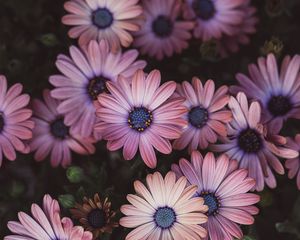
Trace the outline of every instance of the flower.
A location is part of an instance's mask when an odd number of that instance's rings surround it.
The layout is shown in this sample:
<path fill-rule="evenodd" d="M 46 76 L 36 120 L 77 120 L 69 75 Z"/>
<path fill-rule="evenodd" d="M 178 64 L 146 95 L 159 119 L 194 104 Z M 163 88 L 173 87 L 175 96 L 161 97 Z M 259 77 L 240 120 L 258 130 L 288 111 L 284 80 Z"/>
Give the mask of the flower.
<path fill-rule="evenodd" d="M 146 66 L 146 61 L 136 61 L 138 54 L 137 50 L 130 50 L 123 53 L 119 52 L 115 54 L 110 51 L 107 41 L 101 41 L 99 44 L 95 41 L 91 41 L 87 48 L 80 50 L 74 46 L 70 47 L 70 52 L 71 58 L 64 55 L 59 55 L 57 60 L 56 65 L 63 75 L 55 75 L 50 77 L 50 83 L 57 87 L 50 92 L 53 97 L 62 101 L 59 105 L 57 111 L 65 116 L 64 123 L 70 127 L 71 132 L 88 138 L 92 133 L 94 124 L 96 120 L 94 103 L 98 95 L 106 91 L 105 81 L 115 81 L 120 73 L 127 78 L 131 77 L 137 69 L 142 69 Z"/>
<path fill-rule="evenodd" d="M 233 120 L 228 125 L 228 137 L 221 137 L 222 144 L 216 144 L 211 146 L 211 151 L 224 152 L 232 159 L 236 159 L 239 163 L 241 168 L 248 169 L 249 176 L 257 181 L 255 188 L 258 191 L 262 191 L 264 187 L 264 182 L 271 188 L 276 188 L 276 180 L 271 169 L 280 174 L 284 174 L 284 169 L 278 157 L 285 158 L 294 158 L 298 156 L 298 152 L 278 145 L 285 143 L 286 139 L 283 137 L 273 134 L 273 131 L 267 132 L 268 128 L 260 123 L 261 113 L 261 109 L 260 104 L 256 101 L 249 104 L 245 94 L 241 92 L 238 93 L 236 98 L 231 97 L 229 103 L 229 107 L 232 111 L 233 115 Z"/>
<path fill-rule="evenodd" d="M 16 151 L 23 153 L 29 153 L 30 150 L 28 145 L 25 141 L 32 138 L 32 130 L 35 124 L 30 120 L 32 113 L 31 109 L 25 108 L 28 104 L 30 100 L 29 95 L 25 94 L 21 94 L 23 89 L 22 85 L 18 83 L 8 88 L 7 83 L 5 76 L 0 75 L 0 166 L 2 165 L 3 157 L 4 155 L 9 161 L 14 161 L 16 158 Z"/>
<path fill-rule="evenodd" d="M 63 24 L 73 26 L 68 33 L 70 37 L 75 39 L 79 37 L 79 45 L 87 45 L 92 40 L 107 40 L 113 52 L 119 51 L 121 45 L 125 47 L 129 46 L 133 40 L 131 33 L 136 31 L 140 28 L 137 23 L 137 18 L 141 15 L 142 11 L 141 6 L 137 4 L 139 0 L 121 0 L 117 1 L 105 0 L 101 1 L 93 0 L 73 0 L 65 2 L 64 6 L 65 10 L 69 13 L 62 18 Z"/>
<path fill-rule="evenodd" d="M 71 150 L 80 154 L 91 154 L 95 152 L 95 148 L 93 145 L 94 140 L 91 138 L 83 138 L 73 134 L 69 131 L 69 127 L 64 124 L 64 115 L 59 114 L 56 109 L 61 102 L 52 98 L 49 90 L 44 90 L 43 94 L 44 102 L 35 98 L 32 102 L 34 114 L 33 120 L 36 126 L 33 131 L 33 138 L 30 143 L 31 150 L 36 151 L 34 156 L 37 161 L 42 161 L 50 154 L 51 166 L 56 167 L 61 164 L 64 168 L 71 164 L 72 159 L 71 154 Z"/>
<path fill-rule="evenodd" d="M 243 91 L 246 92 L 248 97 L 259 101 L 263 108 L 263 115 L 262 122 L 269 122 L 277 128 L 277 132 L 279 132 L 283 125 L 283 121 L 289 118 L 295 118 L 300 119 L 300 90 L 299 86 L 300 82 L 300 76 L 299 72 L 300 68 L 300 56 L 296 55 L 291 59 L 290 55 L 285 57 L 282 63 L 280 73 L 279 72 L 274 54 L 269 54 L 266 58 L 260 57 L 258 60 L 258 67 L 254 64 L 249 64 L 249 71 L 250 77 L 240 73 L 236 75 L 236 77 L 240 85 L 232 87 L 233 92 Z"/>
<path fill-rule="evenodd" d="M 147 75 L 142 70 L 138 70 L 133 77 L 131 86 L 128 81 L 121 76 L 118 81 L 118 83 L 108 82 L 107 87 L 111 94 L 102 94 L 98 97 L 99 105 L 97 112 L 100 122 L 95 125 L 95 131 L 100 132 L 104 139 L 108 140 L 107 147 L 110 151 L 114 151 L 123 147 L 123 155 L 126 160 L 130 160 L 135 156 L 138 148 L 142 158 L 148 167 L 152 168 L 156 167 L 157 159 L 153 147 L 160 152 L 167 154 L 171 153 L 172 149 L 169 139 L 175 139 L 180 137 L 183 127 L 186 126 L 186 121 L 182 117 L 187 110 L 183 105 L 184 99 L 180 98 L 170 98 L 174 92 L 176 87 L 176 83 L 171 81 L 165 83 L 159 87 L 161 80 L 161 76 L 159 70 L 153 70 Z"/>
<path fill-rule="evenodd" d="M 10 221 L 7 225 L 10 230 L 14 235 L 5 236 L 4 240 L 18 240 L 23 239 L 42 240 L 58 240 L 56 239 L 65 240 L 92 240 L 92 235 L 89 231 L 84 231 L 82 227 L 77 226 L 73 226 L 72 220 L 68 218 L 60 218 L 60 209 L 59 205 L 57 201 L 53 199 L 49 195 L 45 195 L 43 201 L 43 210 L 36 204 L 32 204 L 31 210 L 33 218 L 30 216 L 23 212 L 19 212 L 18 217 L 20 222 Z"/>
<path fill-rule="evenodd" d="M 256 14 L 257 9 L 249 4 L 251 4 L 250 0 L 245 0 L 243 5 L 241 7 L 242 12 L 243 10 L 243 14 L 244 18 L 240 24 L 235 26 L 235 32 L 232 36 L 224 34 L 221 39 L 216 40 L 217 44 L 217 47 L 220 54 L 223 58 L 228 56 L 231 53 L 235 53 L 239 51 L 239 45 L 246 45 L 250 43 L 250 35 L 255 33 L 256 31 L 256 24 L 258 23 L 258 19 L 255 14 Z"/>
<path fill-rule="evenodd" d="M 83 200 L 84 204 L 76 204 L 74 209 L 70 210 L 72 214 L 73 218 L 78 219 L 85 229 L 93 233 L 93 239 L 97 239 L 102 234 L 106 232 L 111 233 L 113 228 L 118 227 L 118 223 L 112 221 L 112 219 L 115 215 L 115 212 L 111 211 L 111 202 L 109 202 L 107 197 L 103 202 L 100 198 L 98 194 L 94 194 L 94 199 L 89 199 L 85 197 Z"/>
<path fill-rule="evenodd" d="M 144 10 L 144 20 L 141 24 L 141 29 L 135 33 L 134 46 L 140 48 L 141 54 L 147 54 L 152 57 L 156 57 L 158 60 L 162 60 L 166 56 L 171 57 L 174 52 L 181 53 L 183 49 L 188 48 L 188 40 L 192 37 L 190 30 L 194 27 L 194 23 L 192 21 L 178 20 L 181 8 L 181 4 L 180 0 L 166 0 L 162 1 L 158 0 L 144 0 L 142 2 Z"/>
<path fill-rule="evenodd" d="M 203 213 L 207 211 L 207 206 L 203 205 L 204 201 L 203 198 L 193 197 L 196 192 L 197 186 L 186 186 L 187 182 L 186 177 L 181 177 L 176 181 L 175 173 L 169 172 L 164 179 L 158 171 L 153 174 L 148 174 L 146 178 L 147 187 L 139 181 L 134 181 L 134 187 L 137 195 L 127 194 L 127 200 L 132 204 L 122 205 L 121 212 L 126 216 L 120 219 L 120 225 L 129 228 L 136 228 L 127 235 L 126 240 L 171 239 L 177 240 L 202 239 L 207 235 L 206 230 L 197 224 L 202 224 L 207 221 L 207 217 Z"/>
<path fill-rule="evenodd" d="M 185 104 L 189 111 L 185 116 L 185 118 L 189 123 L 188 127 L 184 129 L 182 136 L 174 141 L 173 147 L 176 149 L 183 149 L 189 144 L 189 153 L 198 148 L 198 146 L 202 149 L 206 149 L 209 143 L 216 143 L 218 135 L 227 136 L 227 130 L 225 124 L 232 120 L 231 112 L 223 108 L 228 104 L 229 98 L 227 94 L 228 88 L 227 86 L 221 86 L 215 93 L 215 85 L 212 80 L 208 80 L 203 87 L 201 80 L 197 78 L 193 78 L 192 85 L 186 81 L 181 84 L 183 85 L 177 85 L 177 93 L 186 99 Z"/>
<path fill-rule="evenodd" d="M 204 41 L 207 41 L 213 38 L 217 39 L 221 38 L 222 34 L 226 34 L 230 36 L 234 35 L 236 31 L 236 27 L 242 23 L 244 17 L 244 13 L 241 8 L 246 0 L 221 0 L 223 1 L 215 0 L 184 0 L 183 11 L 183 17 L 186 19 L 192 19 L 196 21 L 196 26 L 194 29 L 194 35 L 196 38 L 200 38 Z"/>
<path fill-rule="evenodd" d="M 297 186 L 300 191 L 300 158 L 298 157 L 290 159 L 289 159 L 285 162 L 285 166 L 288 170 L 288 177 L 291 179 L 295 177 L 296 177 Z M 294 140 L 290 138 L 287 138 L 287 142 L 286 147 L 287 147 L 294 150 L 298 152 L 300 152 L 300 134 L 297 134 Z M 297 174 L 297 178 L 296 176 Z"/>
<path fill-rule="evenodd" d="M 189 184 L 197 185 L 198 188 L 196 196 L 204 198 L 204 204 L 208 206 L 208 222 L 202 225 L 208 232 L 209 240 L 222 240 L 226 239 L 231 240 L 235 238 L 241 239 L 243 234 L 240 228 L 239 224 L 250 225 L 254 223 L 254 218 L 251 216 L 258 213 L 258 209 L 252 204 L 259 202 L 260 198 L 257 194 L 246 193 L 255 186 L 255 180 L 251 178 L 247 177 L 247 170 L 243 169 L 238 169 L 238 163 L 234 160 L 230 160 L 226 155 L 222 155 L 216 159 L 212 153 L 207 153 L 203 159 L 202 155 L 197 151 L 194 151 L 191 156 L 191 162 L 185 159 L 181 159 L 179 162 L 179 166 L 175 164 L 172 165 L 172 169 L 176 174 L 177 177 L 186 176 Z"/>

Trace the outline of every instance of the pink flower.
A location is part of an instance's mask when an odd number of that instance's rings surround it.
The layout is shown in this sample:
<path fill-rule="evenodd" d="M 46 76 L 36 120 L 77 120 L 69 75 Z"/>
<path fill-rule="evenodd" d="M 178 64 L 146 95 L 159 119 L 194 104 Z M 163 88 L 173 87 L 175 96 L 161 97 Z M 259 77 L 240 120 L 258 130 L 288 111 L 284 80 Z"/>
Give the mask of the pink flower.
<path fill-rule="evenodd" d="M 288 170 L 288 177 L 291 179 L 295 177 L 296 177 L 297 186 L 300 191 L 300 158 L 298 157 L 296 158 L 289 159 L 285 162 L 285 166 Z M 298 152 L 300 152 L 300 134 L 297 134 L 294 140 L 290 138 L 287 138 L 287 142 L 286 147 L 287 147 L 294 150 Z"/>
<path fill-rule="evenodd" d="M 60 208 L 58 202 L 50 197 L 49 195 L 45 195 L 43 202 L 43 210 L 36 204 L 32 204 L 31 210 L 33 218 L 32 217 L 23 212 L 19 212 L 18 217 L 20 222 L 10 221 L 7 225 L 10 230 L 14 235 L 5 236 L 4 240 L 19 240 L 23 239 L 40 240 L 57 240 L 55 239 L 64 240 L 92 240 L 92 236 L 91 232 L 85 231 L 82 227 L 76 226 L 74 227 L 71 219 L 67 218 L 61 219 L 60 214 Z"/>
<path fill-rule="evenodd" d="M 190 186 L 186 187 L 187 181 L 185 177 L 181 177 L 176 182 L 176 177 L 174 173 L 170 172 L 163 178 L 161 174 L 157 172 L 153 174 L 148 174 L 146 179 L 147 187 L 139 181 L 134 181 L 134 187 L 137 194 L 135 195 L 131 194 L 127 195 L 127 199 L 131 204 L 121 206 L 121 212 L 127 216 L 120 219 L 120 225 L 129 228 L 136 228 L 127 235 L 126 240 L 145 240 L 160 239 L 167 240 L 202 239 L 207 235 L 206 230 L 197 224 L 202 224 L 206 222 L 207 218 L 203 213 L 207 211 L 207 206 L 203 206 L 204 200 L 198 197 L 192 197 L 196 192 L 197 186 Z"/>
<path fill-rule="evenodd" d="M 178 20 L 180 12 L 181 6 L 180 0 L 163 0 L 165 1 L 157 0 L 144 0 L 142 2 L 144 10 L 144 15 L 145 19 L 141 22 L 142 27 L 138 32 L 134 33 L 135 37 L 134 46 L 140 48 L 141 54 L 147 54 L 152 57 L 156 57 L 158 60 L 162 60 L 166 56 L 170 57 L 175 53 L 181 53 L 183 49 L 188 48 L 188 40 L 192 37 L 190 30 L 194 27 L 194 23 L 191 21 Z"/>
<path fill-rule="evenodd" d="M 298 156 L 298 152 L 278 145 L 283 145 L 287 139 L 278 135 L 274 135 L 271 130 L 268 134 L 266 126 L 265 126 L 260 123 L 261 115 L 261 108 L 259 103 L 255 101 L 249 104 L 245 94 L 241 92 L 238 93 L 236 98 L 232 97 L 229 102 L 229 107 L 232 111 L 233 115 L 233 120 L 228 125 L 228 137 L 221 137 L 222 144 L 216 144 L 211 146 L 211 150 L 218 152 L 224 152 L 232 159 L 236 159 L 239 163 L 241 168 L 248 169 L 250 177 L 256 180 L 255 190 L 260 191 L 264 190 L 264 182 L 271 188 L 276 188 L 276 180 L 271 169 L 272 169 L 279 174 L 284 174 L 284 169 L 278 157 L 283 158 L 294 158 Z"/>
<path fill-rule="evenodd" d="M 37 99 L 33 100 L 33 106 L 35 127 L 33 131 L 33 138 L 30 145 L 32 151 L 36 151 L 34 156 L 37 161 L 44 160 L 50 154 L 51 166 L 56 167 L 61 164 L 64 168 L 71 164 L 72 159 L 71 154 L 71 150 L 80 154 L 92 154 L 96 151 L 93 145 L 94 140 L 91 138 L 83 138 L 73 134 L 69 131 L 69 127 L 64 124 L 64 116 L 58 113 L 56 109 L 60 102 L 60 101 L 53 99 L 50 95 L 49 90 L 45 90 L 43 94 L 45 103 Z"/>
<path fill-rule="evenodd" d="M 167 154 L 171 153 L 172 148 L 169 140 L 179 138 L 182 132 L 183 127 L 186 126 L 186 121 L 182 119 L 183 114 L 188 110 L 183 106 L 184 99 L 180 98 L 169 98 L 174 92 L 176 87 L 176 83 L 171 81 L 159 86 L 161 81 L 161 76 L 159 71 L 155 70 L 146 75 L 142 70 L 138 70 L 133 77 L 131 86 L 128 81 L 120 76 L 118 83 L 108 82 L 107 87 L 111 94 L 102 94 L 98 97 L 99 107 L 97 110 L 97 114 L 101 122 L 95 125 L 95 131 L 100 132 L 104 139 L 108 140 L 107 147 L 110 151 L 114 151 L 123 147 L 123 155 L 126 160 L 132 159 L 136 155 L 138 148 L 142 158 L 148 167 L 155 168 L 157 161 L 154 148 L 160 152 Z"/>
<path fill-rule="evenodd" d="M 74 26 L 69 30 L 69 36 L 74 39 L 79 38 L 79 45 L 87 45 L 92 40 L 107 40 L 113 52 L 119 51 L 121 45 L 125 47 L 129 46 L 133 40 L 131 33 L 140 29 L 137 23 L 137 18 L 142 14 L 142 8 L 137 4 L 139 0 L 111 0 L 107 1 L 87 0 L 72 0 L 66 2 L 64 5 L 65 10 L 70 12 L 62 18 L 62 22 L 66 25 Z"/>
<path fill-rule="evenodd" d="M 14 85 L 8 89 L 6 77 L 0 75 L 0 166 L 2 165 L 3 155 L 10 161 L 14 161 L 16 158 L 16 151 L 23 153 L 29 153 L 30 150 L 28 145 L 25 143 L 27 140 L 32 138 L 32 129 L 34 125 L 33 121 L 30 120 L 32 113 L 31 109 L 25 108 L 28 104 L 30 100 L 30 96 L 26 94 L 22 94 L 23 87 L 19 83 Z"/>
<path fill-rule="evenodd" d="M 115 54 L 111 52 L 106 41 L 101 41 L 99 44 L 95 41 L 91 41 L 87 47 L 81 50 L 74 46 L 70 47 L 70 52 L 71 58 L 64 55 L 59 55 L 57 60 L 56 65 L 63 75 L 55 75 L 50 77 L 50 81 L 56 88 L 51 91 L 51 96 L 62 101 L 60 102 L 57 111 L 65 116 L 64 123 L 70 127 L 71 132 L 88 138 L 92 133 L 94 124 L 96 120 L 94 103 L 98 95 L 107 91 L 105 84 L 108 81 L 115 81 L 120 73 L 127 78 L 131 77 L 137 69 L 142 69 L 146 66 L 146 61 L 136 61 L 138 54 L 137 50 L 130 50 L 123 53 L 119 52 Z"/>
<path fill-rule="evenodd" d="M 300 73 L 299 75 L 300 67 L 300 56 L 296 55 L 291 59 L 289 55 L 285 57 L 282 63 L 280 72 L 279 72 L 275 56 L 273 54 L 269 54 L 266 58 L 260 57 L 258 60 L 258 66 L 251 64 L 248 66 L 250 77 L 240 73 L 235 76 L 239 82 L 240 86 L 234 86 L 232 89 L 233 92 L 244 91 L 248 97 L 257 100 L 262 104 L 263 110 L 263 115 L 262 122 L 269 122 L 278 133 L 281 129 L 284 121 L 289 118 L 293 118 L 300 119 Z"/>
<path fill-rule="evenodd" d="M 228 57 L 229 54 L 238 52 L 240 47 L 239 45 L 248 45 L 250 42 L 250 35 L 254 34 L 256 31 L 256 24 L 258 23 L 258 19 L 256 16 L 256 8 L 250 5 L 252 1 L 248 0 L 245 0 L 245 2 L 241 8 L 242 11 L 244 16 L 242 22 L 238 25 L 235 26 L 235 32 L 232 36 L 224 34 L 221 39 L 216 40 L 217 42 L 217 47 L 221 57 Z"/>
<path fill-rule="evenodd" d="M 192 19 L 196 21 L 196 26 L 194 29 L 194 36 L 203 40 L 203 41 L 207 41 L 213 38 L 217 39 L 221 38 L 224 33 L 230 36 L 234 35 L 236 31 L 236 27 L 242 23 L 244 17 L 244 13 L 241 8 L 246 0 L 221 0 L 184 0 L 184 4 L 183 8 L 184 12 L 184 19 Z"/>
<path fill-rule="evenodd" d="M 198 148 L 198 146 L 202 149 L 207 148 L 209 143 L 215 143 L 218 136 L 227 136 L 227 130 L 225 124 L 232 120 L 231 112 L 224 108 L 227 104 L 229 100 L 229 96 L 227 94 L 228 90 L 228 86 L 221 86 L 215 93 L 215 85 L 212 80 L 208 80 L 203 87 L 201 81 L 197 78 L 193 78 L 192 85 L 186 81 L 177 86 L 177 93 L 186 99 L 185 104 L 189 111 L 185 116 L 185 118 L 189 123 L 188 127 L 184 129 L 182 136 L 178 139 L 175 140 L 173 145 L 175 149 L 183 149 L 189 144 L 189 153 Z"/>
<path fill-rule="evenodd" d="M 241 239 L 243 234 L 240 228 L 239 224 L 250 225 L 254 223 L 254 218 L 251 216 L 258 213 L 258 209 L 252 204 L 259 202 L 260 198 L 257 194 L 246 193 L 255 186 L 255 181 L 251 178 L 247 177 L 247 170 L 243 169 L 238 169 L 238 163 L 234 160 L 229 161 L 227 155 L 221 155 L 217 160 L 212 153 L 207 153 L 204 159 L 198 151 L 193 151 L 191 158 L 191 162 L 185 159 L 179 160 L 179 166 L 173 163 L 172 169 L 178 177 L 186 176 L 189 184 L 197 185 L 198 189 L 195 195 L 204 199 L 204 204 L 208 206 L 208 221 L 202 225 L 209 232 L 206 239 L 215 240 L 231 240 L 235 238 Z"/>

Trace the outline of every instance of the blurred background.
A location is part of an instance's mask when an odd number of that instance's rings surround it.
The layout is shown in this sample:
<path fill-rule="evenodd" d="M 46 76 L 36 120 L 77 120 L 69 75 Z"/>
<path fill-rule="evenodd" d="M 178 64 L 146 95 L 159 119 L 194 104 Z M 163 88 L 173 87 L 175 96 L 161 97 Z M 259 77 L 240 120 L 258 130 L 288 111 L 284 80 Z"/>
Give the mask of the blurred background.
<path fill-rule="evenodd" d="M 58 168 L 52 169 L 48 161 L 36 163 L 32 154 L 26 155 L 18 155 L 17 161 L 11 162 L 5 161 L 0 169 L 0 240 L 8 233 L 6 226 L 7 221 L 16 220 L 18 211 L 29 212 L 31 203 L 35 202 L 40 204 L 44 194 L 48 193 L 60 201 L 64 215 L 69 216 L 69 208 L 73 206 L 74 202 L 81 202 L 83 196 L 93 197 L 94 193 L 98 193 L 102 196 L 108 196 L 112 202 L 112 208 L 116 210 L 126 202 L 126 194 L 133 192 L 133 181 L 137 179 L 143 180 L 147 173 L 158 170 L 164 173 L 169 172 L 171 163 L 176 162 L 182 157 L 188 157 L 186 152 L 175 151 L 169 156 L 158 154 L 158 168 L 153 170 L 147 169 L 139 157 L 129 162 L 122 160 L 121 152 L 110 153 L 106 150 L 105 142 L 99 142 L 97 146 L 97 153 L 92 156 L 85 156 L 73 155 L 73 166 L 68 169 Z M 0 0 L 0 73 L 6 75 L 10 85 L 20 81 L 24 86 L 24 91 L 30 94 L 32 98 L 40 98 L 43 88 L 52 88 L 48 82 L 49 75 L 58 73 L 55 67 L 56 56 L 60 53 L 68 53 L 69 46 L 77 43 L 67 37 L 67 28 L 61 24 L 61 18 L 65 13 L 63 7 L 64 0 Z M 240 52 L 222 60 L 217 55 L 213 44 L 207 43 L 203 44 L 198 40 L 192 40 L 188 49 L 181 54 L 159 62 L 152 59 L 145 58 L 149 63 L 146 70 L 157 69 L 162 70 L 163 81 L 174 80 L 178 82 L 189 80 L 194 76 L 198 76 L 203 80 L 213 78 L 218 86 L 225 84 L 229 85 L 235 83 L 235 72 L 246 72 L 248 64 L 256 61 L 259 56 L 272 52 L 276 53 L 280 61 L 286 54 L 300 54 L 300 0 L 252 0 L 253 4 L 258 10 L 258 16 L 260 20 L 257 33 L 251 37 L 251 44 L 241 48 Z M 283 176 L 277 176 L 279 186 L 274 190 L 266 189 L 261 194 L 262 200 L 259 205 L 260 213 L 253 226 L 244 228 L 245 239 L 253 239 L 291 240 L 300 239 L 300 193 L 297 189 L 295 181 Z M 299 121 L 290 121 L 282 132 L 284 136 L 293 136 L 300 131 Z M 101 239 L 122 240 L 128 231 L 122 228 L 116 228 L 112 235 L 105 235 Z M 120 217 L 119 211 L 116 220 Z"/>

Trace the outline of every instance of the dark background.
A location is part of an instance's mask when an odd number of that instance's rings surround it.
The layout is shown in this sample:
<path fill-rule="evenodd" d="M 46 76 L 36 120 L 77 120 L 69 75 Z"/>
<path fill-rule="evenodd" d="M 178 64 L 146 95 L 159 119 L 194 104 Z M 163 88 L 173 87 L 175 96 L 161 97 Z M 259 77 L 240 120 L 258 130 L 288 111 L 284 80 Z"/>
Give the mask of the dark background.
<path fill-rule="evenodd" d="M 97 144 L 97 153 L 92 156 L 82 156 L 74 155 L 74 165 L 81 167 L 86 175 L 80 183 L 71 183 L 66 176 L 66 170 L 61 168 L 52 169 L 48 160 L 41 163 L 36 163 L 31 155 L 18 155 L 17 161 L 9 162 L 5 160 L 0 170 L 0 236 L 1 240 L 8 232 L 6 225 L 7 221 L 16 219 L 18 210 L 29 213 L 31 203 L 35 202 L 40 203 L 44 194 L 49 193 L 54 197 L 70 193 L 78 201 L 85 195 L 90 197 L 98 191 L 102 196 L 109 196 L 115 209 L 126 202 L 125 194 L 133 192 L 132 184 L 135 179 L 144 179 L 146 174 L 153 171 L 146 168 L 139 157 L 129 162 L 122 160 L 121 152 L 110 153 L 106 150 L 104 141 Z M 10 85 L 17 82 L 22 83 L 26 92 L 35 98 L 40 98 L 43 88 L 51 88 L 48 82 L 48 77 L 52 74 L 58 73 L 54 64 L 58 53 L 68 53 L 68 47 L 76 42 L 68 38 L 67 33 L 68 28 L 62 25 L 60 20 L 64 13 L 63 0 L 0 0 L 0 73 L 6 75 Z M 192 76 L 199 76 L 204 80 L 208 78 L 214 79 L 218 85 L 235 83 L 234 75 L 238 72 L 246 72 L 247 64 L 255 61 L 267 49 L 265 43 L 275 36 L 284 44 L 279 59 L 286 54 L 294 55 L 300 52 L 300 0 L 256 0 L 252 3 L 257 7 L 260 20 L 257 34 L 251 37 L 251 44 L 242 48 L 240 52 L 222 60 L 212 54 L 201 54 L 204 48 L 198 40 L 191 41 L 191 47 L 178 56 L 159 62 L 147 58 L 149 63 L 147 70 L 157 68 L 162 71 L 164 81 L 172 79 L 177 81 L 190 80 Z M 290 180 L 285 176 L 278 176 L 278 187 L 274 190 L 266 189 L 262 194 L 262 201 L 259 205 L 261 210 L 260 215 L 256 217 L 256 224 L 250 227 L 246 227 L 244 232 L 253 239 L 292 240 L 297 239 L 295 232 L 300 230 L 300 194 L 296 187 L 295 180 Z M 158 154 L 158 170 L 165 174 L 169 169 L 172 162 L 178 162 L 180 157 L 187 157 L 187 153 L 174 151 L 171 155 L 165 156 Z M 299 121 L 291 121 L 286 124 L 283 134 L 293 136 L 300 130 Z M 105 236 L 100 239 L 109 239 L 118 240 L 123 239 L 127 232 L 121 228 L 117 228 L 111 236 Z M 275 7 L 278 3 L 279 9 L 274 8 L 271 12 L 266 10 L 266 5 Z M 69 215 L 68 209 L 62 208 L 65 215 Z M 275 223 L 286 222 L 276 228 Z M 264 51 L 260 50 L 265 46 Z"/>

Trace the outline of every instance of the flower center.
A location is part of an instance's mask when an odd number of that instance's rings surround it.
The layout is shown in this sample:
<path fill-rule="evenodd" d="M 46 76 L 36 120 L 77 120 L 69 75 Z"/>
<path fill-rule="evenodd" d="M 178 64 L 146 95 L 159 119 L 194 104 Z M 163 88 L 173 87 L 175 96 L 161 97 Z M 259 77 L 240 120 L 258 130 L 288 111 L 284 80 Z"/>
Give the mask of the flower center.
<path fill-rule="evenodd" d="M 288 97 L 280 95 L 276 96 L 272 96 L 269 101 L 268 104 L 268 108 L 271 113 L 275 116 L 282 116 L 288 113 L 292 108 L 292 104 L 289 99 Z"/>
<path fill-rule="evenodd" d="M 189 111 L 188 116 L 189 121 L 191 125 L 197 128 L 201 128 L 206 125 L 206 124 L 208 120 L 208 114 L 209 116 L 207 109 L 204 108 L 200 106 L 196 106 L 198 107 L 194 107 Z"/>
<path fill-rule="evenodd" d="M 163 229 L 167 229 L 171 227 L 176 221 L 176 215 L 173 209 L 169 207 L 162 207 L 158 208 L 154 215 L 154 220 L 157 226 Z"/>
<path fill-rule="evenodd" d="M 89 94 L 91 99 L 93 100 L 97 100 L 98 95 L 104 92 L 108 92 L 107 88 L 106 87 L 106 82 L 110 80 L 102 76 L 100 76 L 90 80 L 90 81 L 87 88 L 88 88 L 88 94 Z"/>
<path fill-rule="evenodd" d="M 198 17 L 204 20 L 208 20 L 212 18 L 215 14 L 216 10 L 214 4 L 212 0 L 194 0 L 192 4 L 192 8 L 193 8 L 195 12 Z"/>
<path fill-rule="evenodd" d="M 202 194 L 198 195 L 204 199 L 204 204 L 208 206 L 209 209 L 208 210 L 207 215 L 209 216 L 214 215 L 218 213 L 218 210 L 220 206 L 220 204 L 218 199 L 213 193 L 207 192 L 203 191 L 205 192 L 201 192 L 201 193 Z"/>
<path fill-rule="evenodd" d="M 152 25 L 152 29 L 155 34 L 159 37 L 164 38 L 170 36 L 173 30 L 173 24 L 171 20 L 167 17 L 162 15 L 160 16 L 159 16 L 153 21 Z"/>
<path fill-rule="evenodd" d="M 3 131 L 5 123 L 4 116 L 4 115 L 1 111 L 0 114 L 0 133 Z"/>
<path fill-rule="evenodd" d="M 105 226 L 106 222 L 105 212 L 101 209 L 93 209 L 92 211 L 88 213 L 87 218 L 89 225 L 94 228 L 101 228 Z"/>
<path fill-rule="evenodd" d="M 113 14 L 106 8 L 100 8 L 96 10 L 92 13 L 92 20 L 93 24 L 97 26 L 98 28 L 103 29 L 110 27 L 112 25 L 114 18 L 113 19 Z"/>
<path fill-rule="evenodd" d="M 144 107 L 134 107 L 134 108 L 129 114 L 128 121 L 130 128 L 132 128 L 140 132 L 142 132 L 146 129 L 151 125 L 153 119 L 153 115 L 152 114 L 149 110 Z"/>
<path fill-rule="evenodd" d="M 261 136 L 256 130 L 248 128 L 248 129 L 242 131 L 239 136 L 238 139 L 238 144 L 240 148 L 244 151 L 248 153 L 255 153 L 259 151 L 262 147 L 262 143 L 263 144 Z"/>
<path fill-rule="evenodd" d="M 69 127 L 67 127 L 64 123 L 62 118 L 59 118 L 57 119 L 51 123 L 50 128 L 50 130 L 53 136 L 57 138 L 64 139 L 68 136 L 69 132 Z"/>

